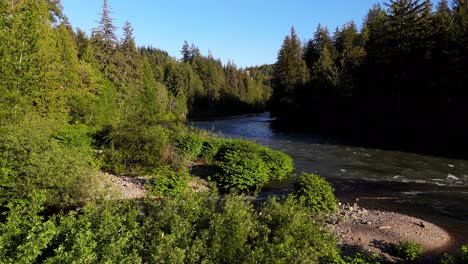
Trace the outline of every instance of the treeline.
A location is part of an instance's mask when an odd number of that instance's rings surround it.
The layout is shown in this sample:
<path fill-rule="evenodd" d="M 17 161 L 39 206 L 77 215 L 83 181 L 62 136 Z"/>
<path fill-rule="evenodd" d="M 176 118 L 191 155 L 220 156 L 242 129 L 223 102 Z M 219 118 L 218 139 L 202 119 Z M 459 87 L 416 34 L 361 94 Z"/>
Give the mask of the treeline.
<path fill-rule="evenodd" d="M 275 114 L 291 121 L 289 125 L 298 123 L 316 132 L 345 136 L 381 146 L 444 154 L 466 154 L 468 125 L 464 121 L 468 115 L 468 0 L 455 0 L 450 3 L 446 0 L 441 0 L 434 9 L 431 1 L 411 0 L 390 0 L 382 6 L 374 5 L 368 12 L 360 29 L 354 22 L 350 22 L 330 34 L 328 28 L 319 25 L 312 39 L 301 43 L 294 30 L 285 39 L 278 56 L 274 71 L 272 107 Z"/>
<path fill-rule="evenodd" d="M 42 116 L 62 116 L 71 122 L 94 126 L 121 123 L 137 119 L 144 123 L 149 123 L 172 120 L 184 120 L 188 114 L 199 115 L 203 113 L 230 114 L 263 110 L 270 95 L 269 79 L 271 67 L 266 66 L 241 69 L 231 62 L 224 65 L 210 55 L 204 57 L 195 46 L 189 47 L 187 42 L 182 49 L 183 59 L 179 61 L 171 57 L 165 52 L 152 48 L 138 48 L 135 43 L 132 25 L 127 21 L 122 28 L 123 33 L 121 38 L 117 36 L 117 29 L 111 17 L 111 10 L 105 0 L 99 23 L 89 37 L 79 29 L 75 32 L 63 13 L 59 1 L 1 1 L 0 6 L 1 11 L 0 26 L 2 28 L 0 53 L 1 57 L 0 74 L 1 102 L 0 119 L 2 123 L 14 122 L 21 119 L 26 113 L 36 113 Z"/>

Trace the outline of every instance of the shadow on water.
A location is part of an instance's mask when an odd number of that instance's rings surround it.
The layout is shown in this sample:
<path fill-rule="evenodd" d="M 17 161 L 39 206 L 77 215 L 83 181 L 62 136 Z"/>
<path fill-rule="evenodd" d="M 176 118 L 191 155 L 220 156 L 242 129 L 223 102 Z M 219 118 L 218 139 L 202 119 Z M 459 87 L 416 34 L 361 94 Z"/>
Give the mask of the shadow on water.
<path fill-rule="evenodd" d="M 335 187 L 337 197 L 344 202 L 355 202 L 357 198 L 360 205 L 371 208 L 399 212 L 421 218 L 427 221 L 437 224 L 453 234 L 459 243 L 468 243 L 468 161 L 464 160 L 431 156 L 405 152 L 363 147 L 351 142 L 341 141 L 331 138 L 305 133 L 272 129 L 272 119 L 268 113 L 253 115 L 232 117 L 218 120 L 191 122 L 193 126 L 217 133 L 224 137 L 246 138 L 275 149 L 283 151 L 291 155 L 294 160 L 297 174 L 303 171 L 318 174 L 326 178 Z M 272 184 L 266 187 L 271 191 L 277 191 L 291 189 L 292 181 Z M 373 199 L 373 197 L 388 197 L 392 199 Z"/>

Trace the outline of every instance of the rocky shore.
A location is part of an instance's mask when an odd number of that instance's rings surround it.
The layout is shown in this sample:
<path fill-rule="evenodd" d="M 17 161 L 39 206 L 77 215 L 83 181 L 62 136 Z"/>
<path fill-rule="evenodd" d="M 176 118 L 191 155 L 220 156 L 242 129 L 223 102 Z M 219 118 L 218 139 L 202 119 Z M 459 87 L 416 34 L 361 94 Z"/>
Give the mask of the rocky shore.
<path fill-rule="evenodd" d="M 360 207 L 356 204 L 339 204 L 339 219 L 335 227 L 335 232 L 343 249 L 345 254 L 352 254 L 356 252 L 365 252 L 377 254 L 381 262 L 386 263 L 393 263 L 398 262 L 398 258 L 394 257 L 393 246 L 401 241 L 413 241 L 423 246 L 423 263 L 431 263 L 450 248 L 453 244 L 453 240 L 448 232 L 433 224 L 420 219 L 397 213 L 377 210 L 371 210 Z"/>

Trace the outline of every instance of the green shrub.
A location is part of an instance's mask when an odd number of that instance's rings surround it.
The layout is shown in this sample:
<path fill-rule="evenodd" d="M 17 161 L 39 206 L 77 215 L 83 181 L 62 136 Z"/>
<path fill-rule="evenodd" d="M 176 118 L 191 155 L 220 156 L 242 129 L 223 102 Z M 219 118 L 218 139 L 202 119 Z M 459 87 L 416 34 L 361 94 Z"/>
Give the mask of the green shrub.
<path fill-rule="evenodd" d="M 177 172 L 166 166 L 167 167 L 161 167 L 153 170 L 152 176 L 147 184 L 151 194 L 157 196 L 177 195 L 182 193 L 186 191 L 187 185 L 191 178 L 189 174 L 185 171 Z"/>
<path fill-rule="evenodd" d="M 222 189 L 227 190 L 246 191 L 253 190 L 260 187 L 268 181 L 269 177 L 269 169 L 263 161 L 261 157 L 258 153 L 239 150 L 225 150 L 216 165 L 220 168 L 221 172 L 216 174 L 214 178 Z"/>
<path fill-rule="evenodd" d="M 423 250 L 421 245 L 416 243 L 417 242 L 409 241 L 403 241 L 405 242 L 400 242 L 396 245 L 395 246 L 395 252 L 398 257 L 409 263 L 412 263 L 416 261 L 421 255 Z"/>
<path fill-rule="evenodd" d="M 48 246 L 57 232 L 55 222 L 56 217 L 51 217 L 47 220 L 43 215 L 45 197 L 39 193 L 36 192 L 31 195 L 30 199 L 24 200 L 18 200 L 10 201 L 6 207 L 9 213 L 4 213 L 1 217 L 5 216 L 4 221 L 0 221 L 0 263 L 38 263 L 36 260 Z"/>
<path fill-rule="evenodd" d="M 99 204 L 91 203 L 85 206 L 80 214 L 73 212 L 60 218 L 59 225 L 53 241 L 49 244 L 48 249 L 42 257 L 45 263 L 142 263 L 141 251 L 144 241 L 141 240 L 141 218 L 142 212 L 137 201 L 105 201 Z"/>
<path fill-rule="evenodd" d="M 256 252 L 262 252 L 253 263 L 333 263 L 328 260 L 340 260 L 339 251 L 336 245 L 336 240 L 333 234 L 324 231 L 323 224 L 319 221 L 312 221 L 314 213 L 312 212 L 292 196 L 288 196 L 284 202 L 277 199 L 271 199 L 260 209 L 259 218 L 263 226 L 269 231 L 264 235 L 269 238 L 262 241 L 262 239 L 257 240 L 258 245 Z"/>
<path fill-rule="evenodd" d="M 104 151 L 104 169 L 116 175 L 127 174 L 137 174 L 149 171 L 161 165 L 161 152 L 163 148 L 167 147 L 169 141 L 168 130 L 160 126 L 155 126 L 143 127 L 126 127 L 111 129 L 105 137 L 106 141 Z"/>
<path fill-rule="evenodd" d="M 82 202 L 95 194 L 98 180 L 97 171 L 91 163 L 93 154 L 89 148 L 71 148 L 52 136 L 54 132 L 49 121 L 40 119 L 26 120 L 18 126 L 5 127 L 0 134 L 0 202 L 18 199 L 26 199 L 40 192 L 45 198 L 45 205 L 50 206 L 66 206 Z"/>
<path fill-rule="evenodd" d="M 468 245 L 465 245 L 461 247 L 461 250 L 459 254 L 454 256 L 445 255 L 441 261 L 441 264 L 463 264 L 468 263 Z"/>
<path fill-rule="evenodd" d="M 379 262 L 377 260 L 377 255 L 373 253 L 373 254 L 367 253 L 369 254 L 367 254 L 358 253 L 351 257 L 349 256 L 343 258 L 343 264 L 379 264 Z"/>
<path fill-rule="evenodd" d="M 54 138 L 56 138 L 63 146 L 71 148 L 80 148 L 85 147 L 90 148 L 93 142 L 93 133 L 91 129 L 84 125 L 78 124 L 76 125 L 66 125 L 62 127 L 54 134 Z"/>
<path fill-rule="evenodd" d="M 297 181 L 294 186 L 300 200 L 307 206 L 311 209 L 316 212 L 321 212 L 325 213 L 337 211 L 337 201 L 333 193 L 333 188 L 326 180 L 321 177 L 314 174 L 305 173 L 303 172 L 301 177 Z"/>
<path fill-rule="evenodd" d="M 234 139 L 236 140 L 221 140 L 217 153 L 214 158 L 215 164 L 222 171 L 213 178 L 218 182 L 220 186 L 226 190 L 233 190 L 244 191 L 259 188 L 271 180 L 283 180 L 292 174 L 293 168 L 293 163 L 291 158 L 287 155 L 281 152 L 272 150 L 266 147 L 244 140 Z"/>
<path fill-rule="evenodd" d="M 279 181 L 287 179 L 293 174 L 294 166 L 292 158 L 288 155 L 284 153 L 279 151 L 275 151 L 267 148 L 264 148 L 262 152 L 262 158 L 270 170 L 269 174 L 270 176 L 270 180 L 274 180 Z"/>
<path fill-rule="evenodd" d="M 200 155 L 199 157 L 203 159 L 205 159 L 211 162 L 215 159 L 214 158 L 218 153 L 220 147 L 221 147 L 223 140 L 222 140 L 215 138 L 210 138 L 203 142 L 203 143 Z"/>
<path fill-rule="evenodd" d="M 201 154 L 204 140 L 198 135 L 192 132 L 190 133 L 189 131 L 189 133 L 181 135 L 174 133 L 173 138 L 174 144 L 177 149 L 189 159 L 191 160 L 195 159 Z"/>

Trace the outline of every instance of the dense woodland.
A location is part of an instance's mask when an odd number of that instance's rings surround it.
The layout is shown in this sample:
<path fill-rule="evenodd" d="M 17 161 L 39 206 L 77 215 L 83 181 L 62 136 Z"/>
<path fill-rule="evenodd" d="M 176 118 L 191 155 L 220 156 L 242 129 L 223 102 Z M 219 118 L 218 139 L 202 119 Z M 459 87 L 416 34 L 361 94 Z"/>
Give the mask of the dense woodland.
<path fill-rule="evenodd" d="M 271 95 L 270 76 L 275 76 L 274 109 L 287 106 L 290 112 L 299 94 L 309 91 L 312 83 L 331 100 L 353 97 L 359 83 L 354 71 L 363 72 L 362 64 L 371 57 L 362 46 L 343 40 L 342 50 L 333 41 L 321 48 L 319 55 L 309 52 L 310 60 L 304 60 L 303 49 L 294 32 L 287 38 L 276 65 L 239 69 L 231 62 L 224 65 L 210 55 L 204 57 L 196 46 L 183 43 L 180 60 L 172 58 L 165 52 L 151 47 L 136 47 L 131 23 L 124 23 L 120 38 L 107 0 L 103 1 L 101 19 L 90 36 L 79 29 L 75 31 L 63 13 L 59 0 L 0 0 L 0 263 L 339 263 L 377 263 L 374 255 L 343 256 L 326 224 L 337 208 L 332 186 L 319 176 L 303 172 L 295 184 L 293 193 L 282 197 L 254 199 L 265 183 L 293 178 L 294 164 L 288 155 L 245 140 L 219 138 L 207 132 L 190 128 L 179 122 L 190 116 L 202 116 L 214 113 L 229 114 L 264 110 Z M 146 196 L 139 199 L 125 199 L 114 181 L 122 177 L 144 176 Z M 443 263 L 465 263 L 468 251 L 464 248 L 459 256 L 446 258 Z M 210 174 L 195 178 L 193 167 L 195 163 Z M 340 54 L 348 54 L 349 44 L 353 48 L 340 67 L 334 66 Z M 387 19 L 386 13 L 377 7 L 374 11 L 376 19 Z M 196 193 L 189 183 L 203 184 L 204 191 Z M 370 23 L 367 43 L 371 43 L 375 25 Z M 309 67 L 320 77 L 311 77 Z M 352 34 L 362 35 L 350 26 Z M 459 60 L 453 66 L 467 63 Z M 325 107 L 324 116 L 331 114 Z M 454 45 L 451 38 L 446 45 Z M 328 78 L 330 71 L 336 74 Z M 465 74 L 457 71 L 450 74 Z"/>
<path fill-rule="evenodd" d="M 311 39 L 302 43 L 293 28 L 283 42 L 274 71 L 273 86 L 272 110 L 276 115 L 293 122 L 288 123 L 328 135 L 337 135 L 357 139 L 359 144 L 366 143 L 377 144 L 382 147 L 390 147 L 449 155 L 454 154 L 466 156 L 468 126 L 466 120 L 468 113 L 468 1 L 462 0 L 442 0 L 434 7 L 429 0 L 391 0 L 382 5 L 374 5 L 368 12 L 361 26 L 351 21 L 332 32 L 326 27 L 319 24 Z"/>

